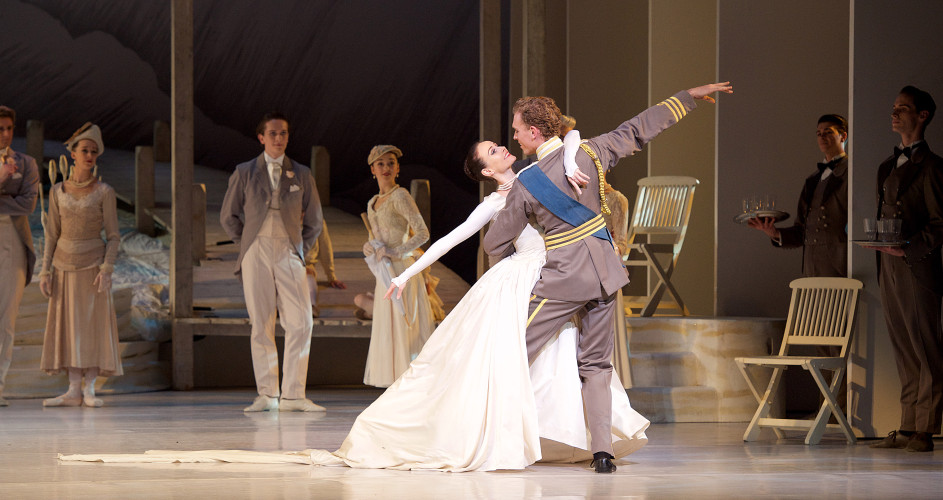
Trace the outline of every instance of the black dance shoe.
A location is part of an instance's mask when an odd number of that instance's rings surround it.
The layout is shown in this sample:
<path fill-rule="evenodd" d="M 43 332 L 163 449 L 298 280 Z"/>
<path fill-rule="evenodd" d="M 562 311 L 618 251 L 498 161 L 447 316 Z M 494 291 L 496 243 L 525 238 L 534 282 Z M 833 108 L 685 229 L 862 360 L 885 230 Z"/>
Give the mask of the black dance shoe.
<path fill-rule="evenodd" d="M 617 468 L 612 461 L 613 456 L 606 452 L 598 452 L 593 455 L 593 459 L 591 466 L 595 471 L 597 473 L 613 473 Z"/>

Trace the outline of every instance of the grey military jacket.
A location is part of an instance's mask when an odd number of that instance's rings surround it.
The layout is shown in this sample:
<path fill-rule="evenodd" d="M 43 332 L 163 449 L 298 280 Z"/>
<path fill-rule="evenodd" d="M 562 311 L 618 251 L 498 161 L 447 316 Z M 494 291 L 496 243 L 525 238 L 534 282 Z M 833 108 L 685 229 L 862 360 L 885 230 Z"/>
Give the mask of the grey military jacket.
<path fill-rule="evenodd" d="M 608 241 L 593 237 L 588 237 L 577 242 L 548 251 L 547 259 L 533 293 L 544 298 L 576 302 L 608 297 L 629 282 L 627 272 Z M 689 111 L 696 107 L 694 100 L 685 90 L 648 109 L 620 125 L 616 130 L 585 141 L 599 158 L 605 171 L 615 165 L 619 159 L 635 153 L 662 131 L 677 122 Z M 542 206 L 522 184 L 517 181 L 509 192 L 504 209 L 498 213 L 483 241 L 484 250 L 491 256 L 505 256 L 513 253 L 513 243 L 533 215 L 548 237 L 575 229 Z M 584 152 L 577 153 L 577 166 L 592 179 L 578 197 L 565 177 L 562 146 L 542 158 L 530 168 L 540 168 L 558 188 L 598 214 L 601 209 L 599 179 L 594 161 Z"/>

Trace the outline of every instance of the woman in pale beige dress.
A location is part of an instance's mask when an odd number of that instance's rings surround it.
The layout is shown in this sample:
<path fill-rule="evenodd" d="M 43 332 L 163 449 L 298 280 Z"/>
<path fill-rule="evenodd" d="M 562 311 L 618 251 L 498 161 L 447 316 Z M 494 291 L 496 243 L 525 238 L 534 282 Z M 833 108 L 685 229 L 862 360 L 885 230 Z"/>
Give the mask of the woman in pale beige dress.
<path fill-rule="evenodd" d="M 104 149 L 99 128 L 87 123 L 67 141 L 74 163 L 68 178 L 52 187 L 49 194 L 49 210 L 45 228 L 45 241 L 42 270 L 40 274 L 40 290 L 49 300 L 41 368 L 51 375 L 66 370 L 69 380 L 69 389 L 64 395 L 44 400 L 43 406 L 102 406 L 102 400 L 95 396 L 95 383 L 97 375 L 110 376 L 123 374 L 118 347 L 116 319 L 111 291 L 111 277 L 120 242 L 114 189 L 96 178 L 94 173 L 96 161 Z"/>
<path fill-rule="evenodd" d="M 393 275 L 398 275 L 414 262 L 413 252 L 429 239 L 429 232 L 409 191 L 395 184 L 399 169 L 398 159 L 403 153 L 393 145 L 378 145 L 371 150 L 368 161 L 379 188 L 379 194 L 368 200 L 367 215 L 374 239 L 366 242 L 363 249 L 365 254 L 389 259 Z M 369 347 L 364 378 L 364 384 L 380 387 L 388 387 L 407 369 L 435 328 L 428 298 L 421 280 L 414 280 L 402 293 L 405 316 L 389 300 L 375 300 L 373 304 L 371 340 Z M 389 283 L 382 283 L 378 278 L 374 295 L 383 297 Z"/>

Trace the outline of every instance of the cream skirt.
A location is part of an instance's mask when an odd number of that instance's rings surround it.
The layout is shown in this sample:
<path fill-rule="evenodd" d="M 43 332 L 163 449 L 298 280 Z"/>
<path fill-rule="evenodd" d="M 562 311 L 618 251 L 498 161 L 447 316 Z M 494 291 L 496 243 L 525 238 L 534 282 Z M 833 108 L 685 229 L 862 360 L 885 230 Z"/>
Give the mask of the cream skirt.
<path fill-rule="evenodd" d="M 49 374 L 55 374 L 66 368 L 89 368 L 98 367 L 102 376 L 123 375 L 119 350 L 116 318 L 111 291 L 99 293 L 93 283 L 100 269 L 96 266 L 88 269 L 73 271 L 53 270 L 52 295 L 49 301 L 41 367 Z"/>

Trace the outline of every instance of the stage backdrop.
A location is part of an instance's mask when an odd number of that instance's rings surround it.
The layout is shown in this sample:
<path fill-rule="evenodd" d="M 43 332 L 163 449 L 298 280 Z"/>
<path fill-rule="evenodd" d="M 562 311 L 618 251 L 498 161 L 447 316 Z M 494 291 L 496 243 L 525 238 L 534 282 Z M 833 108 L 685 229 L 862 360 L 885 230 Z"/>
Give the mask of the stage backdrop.
<path fill-rule="evenodd" d="M 291 118 L 293 127 L 288 155 L 308 165 L 312 145 L 324 145 L 330 151 L 332 204 L 359 214 L 377 188 L 365 162 L 373 144 L 395 144 L 403 150 L 401 184 L 408 188 L 411 178 L 431 179 L 434 211 L 432 237 L 439 237 L 465 217 L 477 203 L 478 186 L 461 173 L 463 156 L 478 134 L 478 3 L 465 0 L 332 1 L 320 0 L 201 0 L 194 3 L 195 163 L 225 170 L 262 152 L 253 132 L 263 113 L 279 109 Z M 153 121 L 170 119 L 170 2 L 162 0 L 2 0 L 0 7 L 0 102 L 17 110 L 20 136 L 28 119 L 43 119 L 47 138 L 64 140 L 86 120 L 100 124 L 107 148 L 129 149 L 152 142 Z M 468 256 L 447 256 L 446 263 L 469 280 L 474 280 L 474 248 Z"/>

